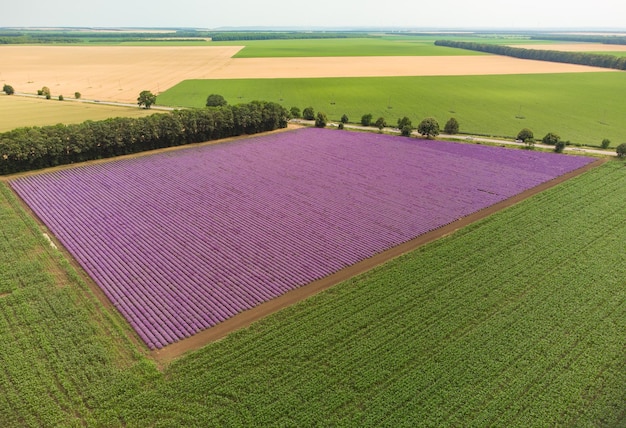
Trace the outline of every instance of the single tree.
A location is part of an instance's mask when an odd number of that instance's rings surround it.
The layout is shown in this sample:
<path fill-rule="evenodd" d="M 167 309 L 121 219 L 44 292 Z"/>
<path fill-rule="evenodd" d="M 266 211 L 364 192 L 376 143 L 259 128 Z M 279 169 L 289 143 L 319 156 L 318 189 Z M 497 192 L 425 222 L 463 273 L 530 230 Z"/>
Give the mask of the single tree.
<path fill-rule="evenodd" d="M 610 140 L 605 138 L 605 139 L 602 140 L 601 144 L 601 148 L 606 149 L 610 146 L 611 143 Z"/>
<path fill-rule="evenodd" d="M 621 157 L 626 157 L 626 143 L 622 143 L 616 147 L 616 152 L 618 157 L 623 158 Z"/>
<path fill-rule="evenodd" d="M 543 137 L 542 142 L 543 144 L 550 145 L 556 145 L 560 140 L 560 136 L 554 133 L 550 132 Z"/>
<path fill-rule="evenodd" d="M 140 93 L 138 98 L 137 99 L 137 100 L 139 107 L 144 106 L 145 106 L 146 109 L 150 109 L 152 105 L 156 103 L 156 95 L 152 94 L 151 91 L 145 90 Z"/>
<path fill-rule="evenodd" d="M 75 92 L 74 95 L 75 99 L 80 99 L 81 97 L 81 93 L 79 92 Z"/>
<path fill-rule="evenodd" d="M 406 125 L 401 128 L 401 135 L 409 138 L 413 130 L 412 126 L 408 125 Z"/>
<path fill-rule="evenodd" d="M 294 106 L 290 108 L 290 115 L 292 118 L 296 118 L 296 119 L 301 117 L 301 112 L 299 108 L 295 106 Z"/>
<path fill-rule="evenodd" d="M 323 128 L 327 125 L 328 119 L 325 113 L 321 112 L 318 112 L 315 121 L 315 127 L 322 128 Z"/>
<path fill-rule="evenodd" d="M 404 128 L 407 126 L 412 128 L 412 124 L 411 120 L 407 117 L 406 116 L 402 118 L 400 118 L 398 119 L 397 124 L 398 129 L 402 130 Z"/>
<path fill-rule="evenodd" d="M 376 120 L 375 125 L 381 132 L 387 125 L 387 124 L 384 118 L 385 117 L 380 117 Z"/>
<path fill-rule="evenodd" d="M 361 124 L 364 126 L 370 126 L 372 121 L 372 114 L 366 114 L 362 116 L 361 120 Z"/>
<path fill-rule="evenodd" d="M 209 107 L 216 107 L 225 106 L 228 104 L 224 97 L 222 95 L 216 94 L 212 94 L 207 97 L 206 106 Z"/>
<path fill-rule="evenodd" d="M 63 101 L 64 99 L 63 95 L 59 95 L 58 98 L 59 101 Z"/>
<path fill-rule="evenodd" d="M 459 130 L 459 124 L 457 120 L 453 117 L 446 122 L 446 123 L 444 127 L 444 133 L 452 135 L 457 134 L 458 134 Z"/>
<path fill-rule="evenodd" d="M 440 131 L 439 124 L 435 118 L 430 117 L 423 120 L 419 124 L 417 129 L 420 134 L 429 138 L 439 135 Z"/>
<path fill-rule="evenodd" d="M 315 118 L 315 113 L 313 107 L 308 107 L 304 109 L 302 113 L 304 119 L 307 120 L 314 120 Z"/>
<path fill-rule="evenodd" d="M 14 92 L 14 88 L 10 85 L 6 84 L 4 84 L 3 88 L 3 92 L 4 92 L 8 95 L 13 95 L 15 91 Z"/>
<path fill-rule="evenodd" d="M 522 142 L 527 142 L 531 139 L 534 144 L 534 135 L 532 131 L 531 130 L 527 128 L 523 128 L 517 135 L 517 140 L 518 140 Z"/>
<path fill-rule="evenodd" d="M 344 124 L 348 123 L 349 119 L 347 115 L 345 114 L 343 114 L 340 120 L 342 124 Z"/>
<path fill-rule="evenodd" d="M 342 122 L 340 122 L 338 126 L 339 131 L 340 130 L 343 130 L 344 128 L 344 123 Z"/>
<path fill-rule="evenodd" d="M 38 94 L 44 96 L 48 99 L 50 99 L 51 93 L 49 88 L 45 86 L 39 91 L 38 90 Z"/>
<path fill-rule="evenodd" d="M 567 144 L 567 142 L 559 139 L 555 144 L 555 146 L 554 151 L 557 153 L 562 153 L 564 150 Z"/>

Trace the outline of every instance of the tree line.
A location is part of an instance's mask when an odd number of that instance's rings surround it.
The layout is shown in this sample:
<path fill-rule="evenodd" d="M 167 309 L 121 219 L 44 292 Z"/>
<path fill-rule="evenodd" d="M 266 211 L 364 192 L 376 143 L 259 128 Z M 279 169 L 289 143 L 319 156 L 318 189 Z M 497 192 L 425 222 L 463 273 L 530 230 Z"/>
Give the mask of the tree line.
<path fill-rule="evenodd" d="M 554 34 L 547 35 L 543 34 L 541 35 L 534 35 L 529 38 L 533 40 L 547 40 L 556 41 L 577 42 L 600 43 L 605 44 L 626 45 L 626 37 L 622 36 L 585 35 Z"/>
<path fill-rule="evenodd" d="M 287 127 L 288 111 L 275 102 L 255 101 L 246 104 L 200 109 L 177 110 L 171 113 L 162 113 L 140 118 L 114 118 L 101 121 L 87 121 L 80 124 L 46 126 L 42 127 L 24 127 L 0 134 L 0 174 L 8 174 L 72 163 L 111 157 L 162 148 L 206 141 L 246 134 L 252 134 Z"/>
<path fill-rule="evenodd" d="M 578 52 L 568 52 L 548 50 L 530 49 L 521 48 L 502 45 L 484 44 L 472 42 L 466 42 L 446 40 L 437 40 L 434 45 L 465 49 L 490 53 L 518 58 L 565 63 L 592 66 L 622 70 L 626 70 L 626 57 L 617 57 L 613 55 L 598 54 Z"/>

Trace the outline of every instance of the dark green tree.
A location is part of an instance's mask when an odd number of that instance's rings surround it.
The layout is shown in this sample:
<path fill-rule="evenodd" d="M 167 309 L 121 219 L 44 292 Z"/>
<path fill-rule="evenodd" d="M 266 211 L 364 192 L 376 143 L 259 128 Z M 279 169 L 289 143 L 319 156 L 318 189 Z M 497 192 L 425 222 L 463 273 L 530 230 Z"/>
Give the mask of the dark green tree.
<path fill-rule="evenodd" d="M 348 123 L 349 119 L 347 115 L 345 114 L 343 114 L 340 120 L 341 123 L 344 124 Z"/>
<path fill-rule="evenodd" d="M 562 153 L 564 150 L 567 144 L 567 142 L 559 139 L 555 144 L 555 146 L 554 151 L 557 153 Z"/>
<path fill-rule="evenodd" d="M 545 135 L 542 140 L 542 143 L 548 145 L 555 145 L 561 140 L 559 136 L 557 134 L 550 132 Z"/>
<path fill-rule="evenodd" d="M 316 116 L 315 122 L 315 126 L 320 128 L 324 128 L 327 125 L 328 119 L 325 113 L 321 112 L 318 112 Z"/>
<path fill-rule="evenodd" d="M 623 158 L 621 157 L 626 157 L 626 143 L 622 143 L 616 147 L 616 152 L 618 157 Z"/>
<path fill-rule="evenodd" d="M 605 138 L 605 139 L 602 140 L 601 144 L 601 148 L 606 149 L 610 146 L 611 142 L 610 140 Z"/>
<path fill-rule="evenodd" d="M 6 84 L 4 84 L 3 88 L 3 92 L 4 92 L 8 95 L 13 95 L 15 91 L 14 92 L 14 88 L 10 85 Z"/>
<path fill-rule="evenodd" d="M 407 117 L 406 116 L 402 118 L 400 118 L 398 119 L 397 124 L 398 129 L 402 130 L 404 128 L 407 126 L 412 128 L 412 124 L 411 120 Z"/>
<path fill-rule="evenodd" d="M 216 107 L 225 106 L 228 104 L 224 97 L 222 95 L 216 94 L 211 94 L 207 97 L 206 106 L 209 107 Z"/>
<path fill-rule="evenodd" d="M 75 99 L 80 99 L 81 97 L 81 93 L 79 92 L 75 92 L 74 95 Z"/>
<path fill-rule="evenodd" d="M 440 132 L 439 124 L 435 118 L 429 117 L 431 118 L 426 118 L 419 123 L 417 130 L 422 136 L 426 136 L 427 138 L 436 137 Z"/>
<path fill-rule="evenodd" d="M 401 128 L 401 135 L 406 137 L 410 137 L 411 133 L 412 133 L 413 129 L 411 125 L 406 125 Z"/>
<path fill-rule="evenodd" d="M 139 107 L 143 106 L 147 109 L 150 109 L 152 105 L 156 103 L 156 95 L 154 95 L 151 91 L 145 90 L 140 93 L 138 98 L 137 99 L 137 100 Z"/>
<path fill-rule="evenodd" d="M 527 128 L 523 128 L 517 135 L 517 140 L 521 141 L 526 143 L 531 141 L 531 139 L 533 144 L 534 142 L 534 136 L 533 132 L 529 129 Z"/>
<path fill-rule="evenodd" d="M 361 125 L 366 126 L 370 126 L 372 122 L 372 114 L 366 114 L 362 116 L 361 121 Z"/>
<path fill-rule="evenodd" d="M 375 125 L 380 131 L 387 126 L 386 119 L 385 121 L 384 117 L 380 117 L 376 120 Z"/>
<path fill-rule="evenodd" d="M 307 107 L 303 110 L 302 114 L 304 119 L 307 120 L 314 120 L 315 118 L 315 113 L 313 107 Z"/>
<path fill-rule="evenodd" d="M 459 124 L 457 120 L 453 117 L 452 116 L 446 123 L 444 127 L 444 133 L 452 135 L 458 134 L 459 130 Z"/>
<path fill-rule="evenodd" d="M 294 106 L 290 108 L 290 115 L 292 118 L 296 118 L 296 119 L 301 117 L 301 112 L 299 108 L 295 106 Z"/>

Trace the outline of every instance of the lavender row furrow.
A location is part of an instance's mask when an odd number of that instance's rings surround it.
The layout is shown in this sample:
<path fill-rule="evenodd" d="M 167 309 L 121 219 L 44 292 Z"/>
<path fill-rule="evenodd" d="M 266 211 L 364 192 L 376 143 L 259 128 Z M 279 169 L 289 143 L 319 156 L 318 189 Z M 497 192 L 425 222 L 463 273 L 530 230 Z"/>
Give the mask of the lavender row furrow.
<path fill-rule="evenodd" d="M 68 249 L 151 349 L 160 348 L 217 324 L 241 312 L 336 271 L 528 189 L 589 162 L 587 158 L 368 134 L 305 129 L 219 145 L 194 148 L 15 179 L 10 183 Z"/>

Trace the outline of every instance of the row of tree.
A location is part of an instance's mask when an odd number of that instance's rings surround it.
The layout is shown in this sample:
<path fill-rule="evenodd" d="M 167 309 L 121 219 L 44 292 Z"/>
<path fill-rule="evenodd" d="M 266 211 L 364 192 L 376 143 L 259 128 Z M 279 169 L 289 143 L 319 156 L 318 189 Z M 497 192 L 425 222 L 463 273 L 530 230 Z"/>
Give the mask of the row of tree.
<path fill-rule="evenodd" d="M 529 37 L 534 40 L 546 40 L 557 41 L 576 42 L 599 43 L 605 44 L 626 45 L 626 37 L 614 35 L 590 35 L 581 34 L 577 35 L 573 34 L 540 34 Z"/>
<path fill-rule="evenodd" d="M 434 45 L 451 47 L 478 51 L 524 59 L 547 61 L 592 66 L 622 70 L 626 70 L 626 57 L 617 57 L 613 55 L 576 52 L 568 52 L 548 50 L 529 49 L 514 47 L 503 45 L 487 44 L 446 40 L 437 40 Z"/>
<path fill-rule="evenodd" d="M 287 127 L 288 112 L 276 102 L 254 101 L 247 104 L 201 109 L 188 109 L 153 115 L 141 118 L 114 118 L 101 121 L 87 121 L 80 124 L 37 127 L 26 127 L 0 134 L 0 174 L 8 174 L 96 159 L 111 157 L 162 148 L 212 140 L 245 134 L 252 134 Z"/>

